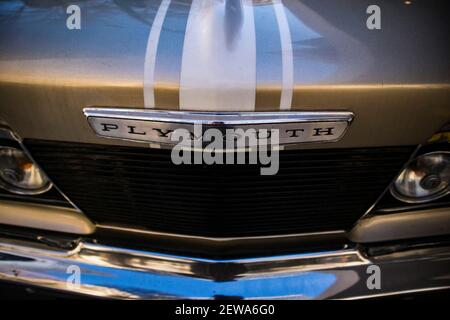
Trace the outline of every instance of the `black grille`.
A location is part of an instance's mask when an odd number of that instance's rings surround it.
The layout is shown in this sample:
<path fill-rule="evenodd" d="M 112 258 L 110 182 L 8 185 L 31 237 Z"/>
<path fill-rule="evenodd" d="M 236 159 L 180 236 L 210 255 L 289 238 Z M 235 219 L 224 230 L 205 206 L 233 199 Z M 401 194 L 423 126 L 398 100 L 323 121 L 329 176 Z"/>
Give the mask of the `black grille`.
<path fill-rule="evenodd" d="M 173 165 L 170 158 L 170 150 L 29 140 L 25 142 L 35 159 L 67 196 L 95 221 L 104 224 L 118 224 L 143 227 L 158 231 L 195 235 L 223 237 L 285 234 L 348 229 L 370 207 L 407 160 L 412 151 L 412 147 L 305 150 L 284 151 L 280 153 L 280 170 L 276 176 L 261 176 L 259 165 Z"/>

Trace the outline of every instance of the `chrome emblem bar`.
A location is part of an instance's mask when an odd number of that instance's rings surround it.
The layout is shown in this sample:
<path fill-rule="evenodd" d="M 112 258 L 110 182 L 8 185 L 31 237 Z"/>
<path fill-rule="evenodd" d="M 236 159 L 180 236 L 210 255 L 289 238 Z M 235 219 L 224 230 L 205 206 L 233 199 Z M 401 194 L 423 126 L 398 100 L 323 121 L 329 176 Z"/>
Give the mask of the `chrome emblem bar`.
<path fill-rule="evenodd" d="M 203 128 L 234 129 L 269 129 L 279 129 L 280 145 L 302 143 L 336 142 L 343 137 L 354 117 L 353 112 L 343 111 L 300 111 L 278 112 L 210 112 L 167 111 L 159 110 L 116 108 L 84 108 L 84 113 L 91 127 L 98 136 L 140 142 L 173 145 L 177 143 L 170 138 L 171 133 L 177 129 L 186 129 L 190 132 L 193 132 L 194 125 L 202 124 Z"/>

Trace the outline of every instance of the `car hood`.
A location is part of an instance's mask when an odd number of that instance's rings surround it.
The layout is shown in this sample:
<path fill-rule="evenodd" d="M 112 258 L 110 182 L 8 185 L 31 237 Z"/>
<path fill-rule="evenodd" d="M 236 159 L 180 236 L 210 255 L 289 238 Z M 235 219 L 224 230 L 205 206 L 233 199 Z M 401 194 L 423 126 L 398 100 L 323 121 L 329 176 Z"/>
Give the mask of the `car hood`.
<path fill-rule="evenodd" d="M 131 144 L 101 139 L 90 130 L 81 109 L 88 106 L 125 107 L 173 110 L 228 111 L 348 110 L 356 114 L 350 133 L 334 147 L 419 144 L 449 118 L 449 69 L 447 39 L 444 14 L 422 1 L 414 1 L 409 5 L 402 2 L 378 1 L 381 12 L 381 29 L 370 30 L 367 26 L 369 1 L 332 2 L 321 0 L 308 1 L 288 0 L 233 0 L 79 1 L 81 29 L 69 30 L 66 25 L 69 15 L 61 1 L 9 1 L 0 3 L 0 118 L 26 138 L 32 138 L 103 143 Z"/>

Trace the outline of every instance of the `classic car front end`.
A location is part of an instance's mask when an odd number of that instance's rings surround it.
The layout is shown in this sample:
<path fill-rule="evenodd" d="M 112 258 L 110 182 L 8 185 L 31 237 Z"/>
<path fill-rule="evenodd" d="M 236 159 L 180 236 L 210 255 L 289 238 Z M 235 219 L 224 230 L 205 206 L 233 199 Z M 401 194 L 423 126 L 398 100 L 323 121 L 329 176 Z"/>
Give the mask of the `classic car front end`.
<path fill-rule="evenodd" d="M 376 1 L 219 0 L 78 1 L 70 4 L 53 1 L 1 1 L 0 7 L 0 283 L 47 289 L 62 293 L 96 297 L 135 299 L 187 298 L 198 299 L 360 299 L 450 289 L 450 85 L 447 19 L 441 1 Z M 224 134 L 223 147 L 208 151 L 202 140 L 208 131 L 212 135 Z M 248 145 L 235 149 L 236 136 L 229 140 L 228 132 L 248 133 Z M 177 130 L 187 133 L 187 145 L 178 145 Z M 250 161 L 254 151 L 261 163 Z M 183 157 L 173 158 L 177 147 Z M 186 161 L 185 154 L 193 155 L 192 162 Z"/>

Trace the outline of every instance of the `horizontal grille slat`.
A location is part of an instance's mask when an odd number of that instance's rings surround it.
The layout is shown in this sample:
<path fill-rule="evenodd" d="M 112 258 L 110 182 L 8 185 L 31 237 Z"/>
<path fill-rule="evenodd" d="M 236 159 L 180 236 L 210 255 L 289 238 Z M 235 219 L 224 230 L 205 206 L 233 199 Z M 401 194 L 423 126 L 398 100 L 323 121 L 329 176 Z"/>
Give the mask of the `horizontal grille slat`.
<path fill-rule="evenodd" d="M 232 194 L 235 193 L 239 193 L 243 191 L 247 191 L 247 188 L 253 187 L 255 193 L 273 189 L 275 187 L 279 188 L 278 192 L 282 192 L 283 188 L 288 190 L 292 189 L 290 184 L 294 184 L 294 182 L 288 181 L 283 182 L 283 181 L 275 183 L 275 182 L 271 182 L 271 186 L 262 186 L 247 184 L 234 187 L 231 191 L 232 186 L 228 184 L 222 183 L 222 191 Z M 151 179 L 154 184 L 153 188 L 146 188 L 145 191 L 157 191 L 166 186 L 167 190 L 172 190 L 178 188 L 178 190 L 187 192 L 192 189 L 187 187 L 179 186 L 174 187 L 160 181 Z M 320 184 L 312 184 L 306 183 L 301 185 L 304 188 L 309 188 L 304 192 L 312 191 L 327 190 L 332 191 L 343 186 L 335 183 L 322 187 Z M 142 182 L 140 183 L 126 181 L 120 185 L 132 188 L 140 188 L 145 187 L 148 185 Z M 198 185 L 201 183 L 199 182 L 193 182 L 189 187 L 195 186 L 197 190 L 203 191 L 207 194 L 212 192 L 211 187 Z M 356 179 L 352 182 L 357 182 L 362 185 L 371 185 L 380 179 L 369 181 Z M 99 179 L 99 181 L 111 184 L 118 184 L 117 182 L 106 179 Z M 77 178 L 70 180 L 76 183 L 82 183 L 81 179 Z M 319 189 L 314 189 L 315 185 Z"/>
<path fill-rule="evenodd" d="M 409 147 L 298 150 L 280 151 L 280 169 L 276 176 L 261 176 L 259 165 L 173 165 L 170 158 L 170 150 L 33 140 L 26 140 L 25 143 L 35 159 L 64 193 L 93 220 L 102 224 L 119 224 L 166 232 L 218 237 L 271 235 L 348 229 L 374 202 L 407 160 L 413 149 Z"/>

